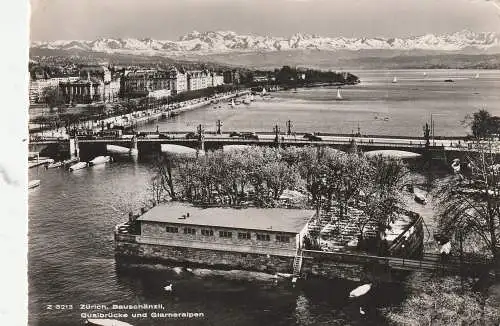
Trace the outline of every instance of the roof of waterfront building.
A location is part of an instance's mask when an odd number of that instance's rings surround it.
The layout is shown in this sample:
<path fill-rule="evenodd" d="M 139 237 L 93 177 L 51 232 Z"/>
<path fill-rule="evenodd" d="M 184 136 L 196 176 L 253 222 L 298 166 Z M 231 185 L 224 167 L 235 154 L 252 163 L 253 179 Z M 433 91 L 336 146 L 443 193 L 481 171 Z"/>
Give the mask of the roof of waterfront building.
<path fill-rule="evenodd" d="M 174 223 L 186 225 L 208 226 L 240 229 L 263 230 L 277 232 L 282 232 L 299 233 L 308 221 L 315 214 L 313 210 L 276 208 L 257 208 L 253 207 L 245 208 L 211 207 L 207 208 L 198 207 L 186 204 L 170 203 L 154 207 L 139 217 L 138 221 L 147 221 L 169 223 Z"/>

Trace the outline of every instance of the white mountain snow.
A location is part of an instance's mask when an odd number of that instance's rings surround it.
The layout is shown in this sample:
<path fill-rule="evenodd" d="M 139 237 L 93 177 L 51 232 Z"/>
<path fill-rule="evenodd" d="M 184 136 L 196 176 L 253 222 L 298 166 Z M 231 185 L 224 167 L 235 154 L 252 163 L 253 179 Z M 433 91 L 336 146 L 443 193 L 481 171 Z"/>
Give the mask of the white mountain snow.
<path fill-rule="evenodd" d="M 111 53 L 127 53 L 155 55 L 209 54 L 235 52 L 278 51 L 300 49 L 313 49 L 330 51 L 343 50 L 369 50 L 373 49 L 390 50 L 423 50 L 446 51 L 458 51 L 470 48 L 481 50 L 496 48 L 500 49 L 500 35 L 493 32 L 477 33 L 465 30 L 457 33 L 439 35 L 429 34 L 415 37 L 403 38 L 363 38 L 323 37 L 316 35 L 297 33 L 289 37 L 281 37 L 250 35 L 241 35 L 231 31 L 220 31 L 200 32 L 194 31 L 183 36 L 177 41 L 125 38 L 103 38 L 92 41 L 80 40 L 37 42 L 32 42 L 32 48 L 62 50 L 74 50 Z"/>

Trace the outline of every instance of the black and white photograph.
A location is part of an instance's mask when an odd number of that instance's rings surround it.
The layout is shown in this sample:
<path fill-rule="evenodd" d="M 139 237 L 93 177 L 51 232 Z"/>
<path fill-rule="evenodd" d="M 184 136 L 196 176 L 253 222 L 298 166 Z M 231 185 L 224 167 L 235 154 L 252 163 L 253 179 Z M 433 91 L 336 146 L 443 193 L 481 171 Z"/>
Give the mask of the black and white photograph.
<path fill-rule="evenodd" d="M 29 0 L 29 58 L 26 62 L 26 153 L 27 233 L 27 324 L 33 326 L 97 325 L 112 326 L 215 325 L 219 326 L 394 325 L 500 325 L 500 0 Z M 13 184 L 4 170 L 2 183 Z"/>

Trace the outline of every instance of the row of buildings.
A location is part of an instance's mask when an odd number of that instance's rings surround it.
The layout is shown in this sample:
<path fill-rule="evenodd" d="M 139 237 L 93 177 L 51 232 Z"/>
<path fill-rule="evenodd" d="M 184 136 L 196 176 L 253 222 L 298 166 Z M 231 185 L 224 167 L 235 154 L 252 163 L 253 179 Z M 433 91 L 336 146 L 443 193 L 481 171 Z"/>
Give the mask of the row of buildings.
<path fill-rule="evenodd" d="M 226 81 L 233 81 L 232 78 L 206 70 L 185 71 L 174 68 L 167 70 L 150 69 L 146 70 L 122 70 L 112 72 L 107 66 L 82 66 L 78 76 L 59 78 L 32 78 L 30 82 L 29 96 L 30 104 L 41 104 L 45 102 L 47 89 L 57 89 L 58 94 L 63 97 L 65 103 L 71 105 L 76 104 L 107 103 L 112 102 L 121 97 L 127 98 L 147 96 L 157 98 L 166 97 L 188 91 L 193 91 L 223 85 Z"/>
<path fill-rule="evenodd" d="M 206 70 L 188 71 L 186 72 L 173 68 L 167 71 L 163 70 L 145 70 L 125 71 L 121 80 L 121 89 L 120 93 L 122 97 L 137 96 L 144 96 L 161 97 L 178 94 L 187 91 L 194 91 L 211 87 L 219 86 L 224 84 L 224 80 L 223 76 Z"/>

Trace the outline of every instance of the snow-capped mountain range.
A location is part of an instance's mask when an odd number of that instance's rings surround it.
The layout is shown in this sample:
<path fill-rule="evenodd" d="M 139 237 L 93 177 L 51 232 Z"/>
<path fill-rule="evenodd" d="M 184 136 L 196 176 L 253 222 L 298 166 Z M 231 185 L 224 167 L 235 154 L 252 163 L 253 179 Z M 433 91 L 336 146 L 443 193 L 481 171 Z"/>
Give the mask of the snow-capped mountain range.
<path fill-rule="evenodd" d="M 230 31 L 191 32 L 183 36 L 177 41 L 125 38 L 101 38 L 93 41 L 81 40 L 39 42 L 33 42 L 31 47 L 40 49 L 113 53 L 127 53 L 153 55 L 211 54 L 237 52 L 260 52 L 294 50 L 323 50 L 327 51 L 348 50 L 419 50 L 446 51 L 459 51 L 467 49 L 483 50 L 500 49 L 500 35 L 494 32 L 478 33 L 465 30 L 457 33 L 439 35 L 429 34 L 420 36 L 404 38 L 357 38 L 335 37 L 323 37 L 316 35 L 297 33 L 289 37 L 281 37 L 250 35 L 243 35 Z"/>

